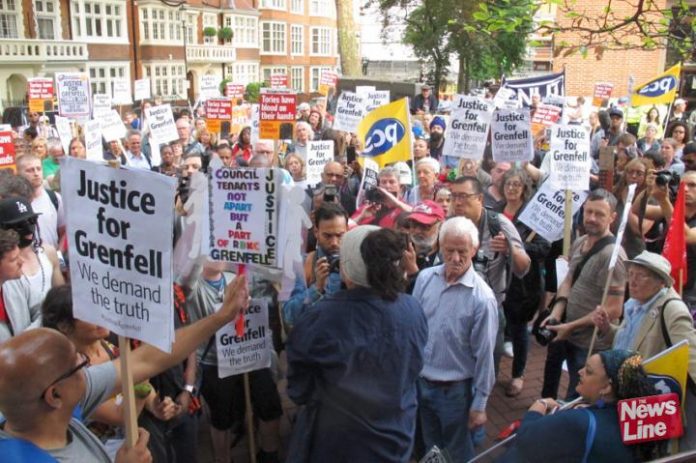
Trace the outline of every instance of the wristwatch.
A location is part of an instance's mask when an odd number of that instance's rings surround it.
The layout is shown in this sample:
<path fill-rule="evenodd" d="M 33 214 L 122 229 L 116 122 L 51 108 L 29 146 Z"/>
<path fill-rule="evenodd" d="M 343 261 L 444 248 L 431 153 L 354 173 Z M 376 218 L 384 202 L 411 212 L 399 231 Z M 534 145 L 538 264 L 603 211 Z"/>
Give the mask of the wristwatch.
<path fill-rule="evenodd" d="M 194 385 L 188 384 L 186 384 L 183 389 L 193 396 L 194 395 L 196 390 Z"/>

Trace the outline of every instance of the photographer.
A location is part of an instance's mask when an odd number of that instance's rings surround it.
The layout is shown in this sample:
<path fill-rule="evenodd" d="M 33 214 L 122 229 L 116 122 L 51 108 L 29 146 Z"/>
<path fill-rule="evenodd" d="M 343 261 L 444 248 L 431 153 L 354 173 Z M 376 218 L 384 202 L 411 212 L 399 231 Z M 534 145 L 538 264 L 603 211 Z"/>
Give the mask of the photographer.
<path fill-rule="evenodd" d="M 355 195 L 351 190 L 347 182 L 347 173 L 350 173 L 338 162 L 333 161 L 326 164 L 321 175 L 322 181 L 313 189 L 307 189 L 309 203 L 307 208 L 310 212 L 318 207 L 321 202 L 338 202 L 350 216 L 355 210 Z M 313 197 L 317 199 L 312 203 Z"/>
<path fill-rule="evenodd" d="M 330 295 L 341 289 L 341 283 L 339 265 L 339 251 L 343 236 L 347 230 L 347 215 L 344 209 L 336 203 L 325 202 L 314 213 L 314 233 L 316 240 L 316 250 L 309 253 L 304 264 L 304 282 L 299 277 L 289 300 L 283 305 L 283 316 L 286 324 L 292 326 L 301 313 L 308 307 L 326 295 Z"/>
<path fill-rule="evenodd" d="M 384 168 L 380 171 L 378 179 L 380 184 L 378 188 L 367 191 L 365 196 L 367 200 L 350 218 L 356 225 L 376 225 L 386 228 L 394 228 L 397 217 L 404 211 L 411 212 L 412 207 L 400 200 L 400 191 L 399 172 L 395 167 L 389 166 Z"/>

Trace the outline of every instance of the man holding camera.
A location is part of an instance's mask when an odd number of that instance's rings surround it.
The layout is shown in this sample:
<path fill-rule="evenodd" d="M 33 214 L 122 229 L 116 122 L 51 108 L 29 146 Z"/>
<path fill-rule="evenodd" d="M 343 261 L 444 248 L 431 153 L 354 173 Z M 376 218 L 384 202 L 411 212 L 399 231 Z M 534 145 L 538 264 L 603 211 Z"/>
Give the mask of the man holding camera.
<path fill-rule="evenodd" d="M 411 212 L 412 207 L 401 200 L 400 171 L 395 167 L 391 166 L 387 166 L 380 171 L 378 176 L 379 186 L 371 190 L 367 191 L 365 196 L 367 200 L 352 216 L 351 219 L 356 225 L 375 225 L 386 228 L 394 228 L 398 217 L 403 212 Z"/>
<path fill-rule="evenodd" d="M 616 217 L 616 198 L 606 190 L 598 189 L 590 193 L 583 207 L 583 224 L 586 234 L 575 241 L 570 251 L 568 272 L 550 306 L 551 315 L 541 322 L 541 327 L 549 330 L 547 338 L 553 341 L 549 348 L 546 361 L 542 397 L 556 398 L 563 360 L 567 360 L 569 378 L 567 401 L 578 397 L 575 388 L 579 379 L 579 370 L 584 367 L 594 329 L 593 312 L 602 302 L 604 286 L 609 278 L 609 262 L 616 244 L 610 228 Z M 621 316 L 626 282 L 625 253 L 621 248 L 612 275 L 604 308 L 610 320 L 615 321 Z M 598 339 L 594 348 L 594 352 L 609 349 L 612 344 L 606 340 Z"/>
<path fill-rule="evenodd" d="M 316 249 L 308 254 L 304 266 L 305 281 L 298 280 L 289 300 L 283 306 L 283 316 L 286 324 L 292 326 L 303 310 L 316 302 L 324 296 L 332 294 L 341 289 L 340 266 L 339 252 L 343 236 L 347 231 L 347 215 L 344 209 L 338 204 L 331 202 L 325 202 L 314 211 L 314 234 L 317 242 Z"/>

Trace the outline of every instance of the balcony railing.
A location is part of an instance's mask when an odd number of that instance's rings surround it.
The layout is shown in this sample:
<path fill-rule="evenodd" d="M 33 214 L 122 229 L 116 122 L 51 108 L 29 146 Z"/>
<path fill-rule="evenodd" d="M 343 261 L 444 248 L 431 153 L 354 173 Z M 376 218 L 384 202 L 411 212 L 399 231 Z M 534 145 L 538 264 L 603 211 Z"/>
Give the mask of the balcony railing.
<path fill-rule="evenodd" d="M 26 39 L 0 39 L 0 61 L 6 62 L 63 62 L 86 61 L 89 57 L 87 44 L 82 42 L 68 41 L 50 41 Z"/>
<path fill-rule="evenodd" d="M 196 63 L 229 63 L 236 60 L 236 53 L 234 47 L 227 45 L 187 45 L 186 50 L 186 57 L 189 62 Z"/>

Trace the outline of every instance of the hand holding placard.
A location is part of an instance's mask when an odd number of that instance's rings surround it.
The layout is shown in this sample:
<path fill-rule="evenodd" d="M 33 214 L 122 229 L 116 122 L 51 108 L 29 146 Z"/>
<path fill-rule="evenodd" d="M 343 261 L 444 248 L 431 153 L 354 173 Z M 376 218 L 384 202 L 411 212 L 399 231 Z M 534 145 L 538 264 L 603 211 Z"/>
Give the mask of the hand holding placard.
<path fill-rule="evenodd" d="M 230 283 L 226 287 L 223 303 L 217 314 L 223 318 L 227 324 L 236 318 L 239 313 L 247 308 L 249 304 L 249 296 L 250 298 L 246 275 L 239 275 Z"/>

